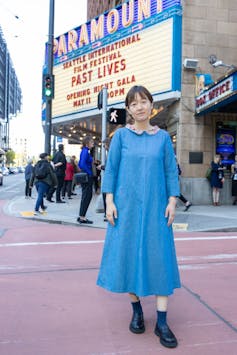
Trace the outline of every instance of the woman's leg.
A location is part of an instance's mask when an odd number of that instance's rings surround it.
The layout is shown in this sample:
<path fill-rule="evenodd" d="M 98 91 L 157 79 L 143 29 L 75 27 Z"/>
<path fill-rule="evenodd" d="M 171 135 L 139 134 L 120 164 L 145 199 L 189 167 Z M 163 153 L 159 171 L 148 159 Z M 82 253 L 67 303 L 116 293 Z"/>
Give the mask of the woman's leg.
<path fill-rule="evenodd" d="M 218 206 L 219 204 L 220 191 L 217 187 L 216 192 L 216 202 Z"/>
<path fill-rule="evenodd" d="M 216 189 L 214 186 L 212 191 L 213 199 L 213 203 L 215 206 L 217 202 L 216 197 Z"/>
<path fill-rule="evenodd" d="M 92 198 L 93 188 L 93 177 L 89 177 L 89 181 L 86 183 L 81 184 L 82 192 L 81 203 L 80 207 L 79 216 L 85 219 L 86 213 L 87 211 Z"/>
<path fill-rule="evenodd" d="M 178 343 L 176 338 L 175 336 L 168 326 L 167 321 L 167 317 L 168 297 L 166 296 L 157 296 L 156 298 L 157 314 L 157 321 L 154 333 L 160 338 L 160 343 L 164 346 L 170 348 L 172 348 L 177 347 Z"/>
<path fill-rule="evenodd" d="M 130 331 L 136 334 L 140 334 L 145 332 L 145 328 L 143 314 L 142 307 L 140 302 L 139 297 L 132 293 L 129 293 L 130 298 L 133 311 L 133 314 L 132 319 L 129 326 Z"/>

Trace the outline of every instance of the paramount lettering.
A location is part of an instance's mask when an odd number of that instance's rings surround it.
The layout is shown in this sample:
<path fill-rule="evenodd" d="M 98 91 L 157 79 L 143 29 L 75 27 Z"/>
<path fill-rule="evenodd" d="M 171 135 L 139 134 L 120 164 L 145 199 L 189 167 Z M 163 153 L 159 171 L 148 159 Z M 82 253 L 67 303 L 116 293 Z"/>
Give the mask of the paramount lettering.
<path fill-rule="evenodd" d="M 89 44 L 104 38 L 106 35 L 110 35 L 115 33 L 123 28 L 126 28 L 132 25 L 136 25 L 143 20 L 153 16 L 152 9 L 153 9 L 151 0 L 131 0 L 122 4 L 121 8 L 111 9 L 107 14 L 103 14 L 98 17 L 98 19 L 92 19 L 90 22 L 70 31 L 66 34 L 64 34 L 54 40 L 54 51 L 55 57 L 59 57 L 67 55 L 70 52 Z M 157 0 L 156 13 L 163 11 L 163 0 Z"/>

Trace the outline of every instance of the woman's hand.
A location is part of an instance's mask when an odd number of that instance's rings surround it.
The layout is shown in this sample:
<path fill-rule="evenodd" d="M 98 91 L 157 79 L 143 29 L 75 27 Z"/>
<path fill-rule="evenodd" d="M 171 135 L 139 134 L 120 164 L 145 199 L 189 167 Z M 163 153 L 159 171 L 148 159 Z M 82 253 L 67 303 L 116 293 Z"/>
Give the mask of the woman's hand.
<path fill-rule="evenodd" d="M 115 224 L 114 218 L 115 219 L 117 219 L 117 209 L 114 203 L 112 202 L 110 202 L 106 204 L 106 216 L 107 218 L 109 223 L 114 226 Z"/>
<path fill-rule="evenodd" d="M 117 218 L 117 209 L 113 201 L 113 194 L 111 193 L 107 193 L 106 196 L 106 216 L 108 220 L 109 223 L 114 226 L 115 224 L 114 218 L 118 219 Z"/>
<path fill-rule="evenodd" d="M 168 205 L 167 205 L 165 213 L 165 217 L 168 218 L 168 222 L 167 225 L 169 226 L 173 223 L 175 216 L 176 202 L 176 198 L 174 197 L 170 197 Z"/>

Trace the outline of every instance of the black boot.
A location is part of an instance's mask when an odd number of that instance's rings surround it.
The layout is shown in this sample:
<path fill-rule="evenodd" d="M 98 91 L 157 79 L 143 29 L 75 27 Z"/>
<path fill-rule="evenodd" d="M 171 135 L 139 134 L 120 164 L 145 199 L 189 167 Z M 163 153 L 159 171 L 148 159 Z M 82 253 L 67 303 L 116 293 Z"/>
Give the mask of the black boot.
<path fill-rule="evenodd" d="M 156 326 L 154 332 L 160 339 L 160 343 L 164 346 L 168 348 L 173 348 L 177 347 L 178 343 L 176 338 L 175 336 L 168 326 L 166 320 L 167 312 L 165 311 L 157 311 L 157 321 Z"/>
<path fill-rule="evenodd" d="M 145 332 L 145 328 L 143 315 L 142 308 L 140 302 L 140 301 L 136 302 L 132 302 L 133 312 L 132 320 L 131 320 L 129 328 L 131 332 L 138 334 L 140 334 Z"/>

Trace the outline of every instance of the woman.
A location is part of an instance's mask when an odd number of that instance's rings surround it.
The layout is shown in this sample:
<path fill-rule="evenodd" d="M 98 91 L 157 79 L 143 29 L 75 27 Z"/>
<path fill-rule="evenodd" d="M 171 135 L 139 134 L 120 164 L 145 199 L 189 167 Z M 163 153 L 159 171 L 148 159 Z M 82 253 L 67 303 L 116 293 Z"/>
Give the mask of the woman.
<path fill-rule="evenodd" d="M 232 181 L 232 196 L 234 197 L 233 204 L 234 205 L 236 205 L 237 201 L 237 155 L 235 155 L 235 162 L 231 165 Z"/>
<path fill-rule="evenodd" d="M 111 142 L 102 186 L 102 190 L 106 195 L 106 215 L 109 222 L 97 284 L 102 287 L 113 292 L 128 293 L 132 303 L 133 315 L 129 328 L 132 333 L 143 333 L 145 328 L 142 308 L 139 297 L 142 296 L 155 295 L 157 307 L 157 321 L 155 329 L 155 334 L 160 337 L 160 343 L 167 347 L 177 347 L 177 339 L 168 326 L 166 320 L 168 295 L 172 294 L 174 289 L 180 287 L 180 282 L 172 230 L 172 224 L 175 215 L 176 197 L 180 195 L 176 163 L 171 141 L 167 132 L 151 125 L 149 119 L 153 106 L 153 99 L 149 91 L 142 86 L 134 86 L 128 92 L 125 102 L 127 110 L 134 120 L 134 124 L 118 129 L 115 133 Z"/>
<path fill-rule="evenodd" d="M 213 204 L 214 206 L 218 206 L 220 205 L 219 201 L 220 195 L 220 190 L 223 186 L 224 180 L 224 174 L 223 170 L 226 169 L 221 165 L 220 156 L 218 154 L 214 156 L 214 160 L 211 163 L 211 167 L 212 171 L 211 172 L 211 176 L 210 183 L 212 188 Z"/>
<path fill-rule="evenodd" d="M 87 173 L 88 175 L 88 182 L 82 183 L 81 186 L 82 190 L 81 203 L 80 207 L 79 216 L 76 220 L 81 224 L 93 224 L 93 221 L 90 220 L 86 218 L 86 213 L 87 211 L 92 198 L 93 190 L 93 174 L 92 167 L 93 159 L 90 153 L 90 150 L 94 147 L 94 143 L 93 139 L 89 136 L 86 136 L 83 140 L 82 145 L 83 145 L 78 165 L 81 171 Z"/>

